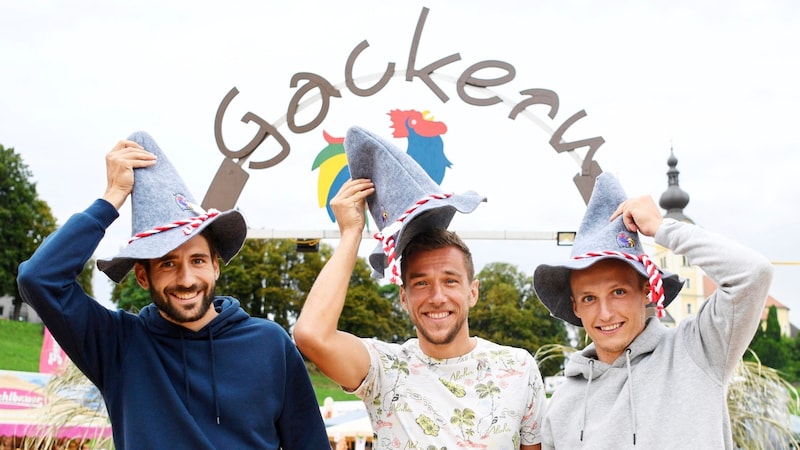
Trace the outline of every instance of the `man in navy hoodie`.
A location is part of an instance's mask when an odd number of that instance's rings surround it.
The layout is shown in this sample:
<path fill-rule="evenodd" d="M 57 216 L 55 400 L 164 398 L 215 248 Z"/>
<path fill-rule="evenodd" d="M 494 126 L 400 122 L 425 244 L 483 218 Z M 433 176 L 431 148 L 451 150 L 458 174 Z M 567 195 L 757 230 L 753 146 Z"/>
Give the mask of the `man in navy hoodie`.
<path fill-rule="evenodd" d="M 247 229 L 243 215 L 237 209 L 223 212 L 199 209 L 169 161 L 149 135 L 139 132 L 120 142 L 106 156 L 108 185 L 104 195 L 83 212 L 74 215 L 41 245 L 31 258 L 19 266 L 18 286 L 23 300 L 34 308 L 71 360 L 100 389 L 109 412 L 116 449 L 330 449 L 329 443 L 316 398 L 302 358 L 288 334 L 274 322 L 250 317 L 233 297 L 215 296 L 215 284 L 220 272 L 219 259 L 229 263 L 243 245 Z M 133 231 L 131 241 L 117 256 L 96 263 L 113 281 L 120 283 L 133 268 L 139 284 L 151 293 L 152 302 L 137 315 L 105 308 L 86 294 L 76 279 L 129 195 L 132 199 Z"/>

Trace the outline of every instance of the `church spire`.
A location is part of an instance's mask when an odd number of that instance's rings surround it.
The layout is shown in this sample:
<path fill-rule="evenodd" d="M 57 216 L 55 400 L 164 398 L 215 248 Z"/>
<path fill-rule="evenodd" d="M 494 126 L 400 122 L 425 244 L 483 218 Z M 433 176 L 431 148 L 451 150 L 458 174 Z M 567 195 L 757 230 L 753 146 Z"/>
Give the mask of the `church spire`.
<path fill-rule="evenodd" d="M 689 204 L 689 195 L 679 187 L 679 172 L 676 168 L 678 161 L 674 154 L 672 147 L 670 150 L 671 154 L 667 162 L 669 169 L 667 172 L 668 180 L 668 185 L 667 189 L 660 197 L 659 205 L 667 211 L 664 217 L 668 218 L 672 218 L 679 221 L 695 223 L 683 213 L 683 209 Z"/>

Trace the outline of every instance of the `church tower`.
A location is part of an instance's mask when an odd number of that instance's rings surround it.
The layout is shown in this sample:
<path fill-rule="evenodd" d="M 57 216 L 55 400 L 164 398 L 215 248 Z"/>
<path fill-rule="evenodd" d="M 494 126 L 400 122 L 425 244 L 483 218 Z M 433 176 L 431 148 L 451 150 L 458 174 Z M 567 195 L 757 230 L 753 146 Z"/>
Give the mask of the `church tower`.
<path fill-rule="evenodd" d="M 691 266 L 685 257 L 674 254 L 666 248 L 656 245 L 656 249 L 654 261 L 664 270 L 675 273 L 685 280 L 684 286 L 677 298 L 666 308 L 666 315 L 661 322 L 668 326 L 674 326 L 689 315 L 694 315 L 704 300 L 704 274 L 699 268 Z M 689 204 L 689 194 L 682 190 L 679 184 L 679 172 L 677 168 L 678 161 L 672 148 L 667 163 L 669 168 L 667 172 L 668 184 L 666 191 L 660 197 L 659 204 L 666 212 L 664 217 L 690 223 L 694 223 L 684 212 L 684 208 Z"/>

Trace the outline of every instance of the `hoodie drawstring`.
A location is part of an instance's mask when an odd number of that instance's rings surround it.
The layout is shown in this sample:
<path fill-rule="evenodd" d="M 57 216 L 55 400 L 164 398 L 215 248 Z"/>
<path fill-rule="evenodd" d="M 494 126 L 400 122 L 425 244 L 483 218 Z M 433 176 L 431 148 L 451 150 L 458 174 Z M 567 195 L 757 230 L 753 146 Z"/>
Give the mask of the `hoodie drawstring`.
<path fill-rule="evenodd" d="M 209 329 L 209 339 L 211 362 L 212 392 L 214 399 L 216 419 L 218 426 L 221 422 L 221 418 L 219 399 L 217 394 L 216 377 L 216 363 L 214 349 L 213 335 Z M 191 409 L 191 392 L 189 380 L 187 358 L 183 330 L 180 332 L 183 366 L 183 374 L 186 396 L 186 401 L 187 409 L 190 415 L 192 414 Z"/>
<path fill-rule="evenodd" d="M 183 374 L 185 389 L 187 410 L 191 416 L 191 393 L 188 375 L 187 368 L 187 358 L 186 354 L 184 338 L 184 334 L 182 329 L 180 333 L 181 343 L 181 348 L 183 364 Z"/>
<path fill-rule="evenodd" d="M 583 441 L 583 437 L 586 421 L 588 405 L 588 398 L 590 385 L 592 381 L 593 375 L 593 367 L 595 360 L 593 359 L 589 359 L 589 372 L 588 381 L 586 386 L 584 398 L 583 413 L 582 422 L 580 428 L 580 441 Z"/>
<path fill-rule="evenodd" d="M 216 366 L 214 349 L 213 335 L 209 329 L 209 339 L 211 359 L 212 390 L 215 405 L 216 421 L 219 426 L 220 423 L 220 409 L 219 400 L 217 395 L 216 376 Z"/>
<path fill-rule="evenodd" d="M 629 347 L 625 352 L 626 356 L 626 361 L 628 377 L 628 389 L 630 408 L 631 420 L 631 424 L 633 432 L 633 445 L 636 446 L 636 434 L 637 430 L 636 419 L 636 415 L 634 405 L 633 384 L 630 358 L 631 350 Z"/>
<path fill-rule="evenodd" d="M 628 391 L 631 419 L 631 425 L 633 432 L 633 445 L 636 446 L 636 435 L 637 431 L 636 416 L 634 405 L 634 401 L 632 373 L 630 357 L 631 351 L 630 349 L 626 349 L 625 353 L 626 357 L 626 364 L 628 379 Z M 584 398 L 582 422 L 580 426 L 580 441 L 583 441 L 585 427 L 586 423 L 588 407 L 588 398 L 590 386 L 593 378 L 593 368 L 595 361 L 593 358 L 588 360 L 589 369 Z"/>

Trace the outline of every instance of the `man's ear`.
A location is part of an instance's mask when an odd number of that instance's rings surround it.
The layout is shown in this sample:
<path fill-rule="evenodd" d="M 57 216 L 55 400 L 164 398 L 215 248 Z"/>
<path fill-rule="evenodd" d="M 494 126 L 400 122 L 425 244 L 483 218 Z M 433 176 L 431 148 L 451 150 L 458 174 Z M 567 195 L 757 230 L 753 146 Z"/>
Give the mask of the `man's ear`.
<path fill-rule="evenodd" d="M 402 309 L 408 313 L 408 309 L 406 297 L 405 290 L 403 286 L 399 286 L 399 293 L 401 304 Z"/>
<path fill-rule="evenodd" d="M 644 282 L 643 287 L 643 292 L 645 300 L 645 305 L 652 303 L 652 300 L 650 296 L 651 290 L 651 286 L 649 280 Z"/>
<path fill-rule="evenodd" d="M 480 280 L 476 279 L 474 279 L 471 285 L 470 291 L 471 295 L 470 303 L 470 307 L 474 307 L 477 303 L 479 296 L 479 290 Z"/>
<path fill-rule="evenodd" d="M 572 307 L 573 312 L 578 319 L 580 319 L 576 305 L 576 302 L 573 296 L 570 296 Z"/>
<path fill-rule="evenodd" d="M 147 276 L 147 272 L 145 268 L 141 262 L 137 262 L 134 266 L 134 270 L 137 282 L 141 287 L 145 289 L 149 289 L 149 281 Z"/>

